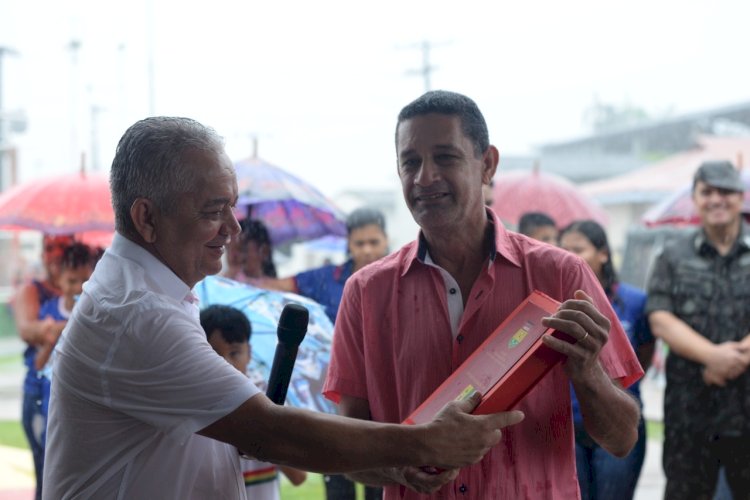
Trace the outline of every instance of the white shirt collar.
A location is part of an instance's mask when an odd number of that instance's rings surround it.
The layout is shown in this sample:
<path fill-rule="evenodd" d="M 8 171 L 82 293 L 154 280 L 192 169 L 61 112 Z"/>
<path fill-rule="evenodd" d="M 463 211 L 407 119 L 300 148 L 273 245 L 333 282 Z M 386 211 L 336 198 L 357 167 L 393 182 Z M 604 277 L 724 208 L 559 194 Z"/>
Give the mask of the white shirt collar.
<path fill-rule="evenodd" d="M 143 268 L 148 279 L 154 282 L 161 292 L 170 297 L 181 302 L 186 301 L 192 303 L 198 299 L 192 292 L 185 282 L 180 279 L 177 275 L 162 262 L 144 248 L 136 243 L 116 232 L 111 245 L 108 250 L 119 256 L 135 262 Z"/>
<path fill-rule="evenodd" d="M 460 324 L 464 312 L 464 308 L 462 296 L 459 285 L 453 276 L 434 262 L 425 246 L 423 257 L 424 264 L 434 267 L 440 272 L 444 282 L 446 300 L 450 319 L 452 336 L 454 340 L 457 338 Z"/>

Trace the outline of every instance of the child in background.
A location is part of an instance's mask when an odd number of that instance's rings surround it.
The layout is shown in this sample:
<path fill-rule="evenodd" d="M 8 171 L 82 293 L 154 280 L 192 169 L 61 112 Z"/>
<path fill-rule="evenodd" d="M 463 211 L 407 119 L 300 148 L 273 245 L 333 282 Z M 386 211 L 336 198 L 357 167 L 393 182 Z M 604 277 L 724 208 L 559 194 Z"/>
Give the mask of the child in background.
<path fill-rule="evenodd" d="M 90 248 L 83 243 L 73 242 L 63 250 L 60 274 L 58 284 L 61 294 L 60 296 L 48 300 L 41 305 L 39 313 L 39 319 L 50 319 L 64 324 L 70 316 L 76 300 L 82 291 L 83 283 L 88 280 L 93 271 L 94 263 L 94 256 Z M 47 363 L 59 337 L 60 328 L 57 335 L 48 336 L 38 350 L 35 360 L 35 368 L 40 371 Z"/>
<path fill-rule="evenodd" d="M 37 477 L 41 477 L 44 465 L 44 451 L 46 447 L 46 424 L 49 411 L 49 406 L 51 382 L 51 366 L 46 366 L 65 324 L 71 313 L 77 297 L 81 292 L 83 283 L 88 279 L 93 271 L 93 258 L 89 247 L 81 243 L 71 242 L 62 249 L 62 255 L 59 264 L 59 272 L 57 283 L 61 295 L 45 300 L 40 306 L 38 318 L 56 326 L 46 329 L 42 343 L 38 344 L 34 360 L 34 367 L 36 371 L 40 387 L 39 400 L 39 417 L 34 426 L 35 445 L 41 449 L 40 459 L 35 459 L 35 466 Z M 38 483 L 38 493 L 40 488 L 42 483 Z"/>
<path fill-rule="evenodd" d="M 555 221 L 547 214 L 540 212 L 526 212 L 520 218 L 518 224 L 518 232 L 537 240 L 553 245 L 557 245 L 558 241 L 558 230 Z"/>
<path fill-rule="evenodd" d="M 20 337 L 27 345 L 23 354 L 24 364 L 27 369 L 23 382 L 22 421 L 24 431 L 32 454 L 36 479 L 35 499 L 42 499 L 42 469 L 44 458 L 44 441 L 46 437 L 46 414 L 43 410 L 42 401 L 46 390 L 48 394 L 49 380 L 35 369 L 35 360 L 38 350 L 48 337 L 56 335 L 64 326 L 63 322 L 58 323 L 51 319 L 45 320 L 40 319 L 39 310 L 46 300 L 60 296 L 58 285 L 63 250 L 73 242 L 72 237 L 60 235 L 56 236 L 45 234 L 43 238 L 42 261 L 46 276 L 42 279 L 34 279 L 21 287 L 13 299 L 13 314 L 17 331 Z"/>
<path fill-rule="evenodd" d="M 229 363 L 241 372 L 245 373 L 251 357 L 250 345 L 251 327 L 249 320 L 242 312 L 235 308 L 223 305 L 211 305 L 200 312 L 200 321 L 209 342 L 213 349 Z M 278 470 L 280 469 L 293 485 L 297 486 L 305 481 L 307 476 L 307 472 L 285 466 L 277 466 L 273 464 L 244 458 L 240 458 L 247 495 L 249 499 L 268 500 L 276 500 L 280 499 Z"/>

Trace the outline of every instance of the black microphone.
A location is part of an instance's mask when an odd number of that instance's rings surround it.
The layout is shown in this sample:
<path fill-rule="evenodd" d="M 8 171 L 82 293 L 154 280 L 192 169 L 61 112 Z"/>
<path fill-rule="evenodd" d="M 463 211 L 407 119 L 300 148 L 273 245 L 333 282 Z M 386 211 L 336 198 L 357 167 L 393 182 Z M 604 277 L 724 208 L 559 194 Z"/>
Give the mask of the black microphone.
<path fill-rule="evenodd" d="M 267 397 L 276 404 L 283 405 L 285 401 L 298 349 L 307 331 L 309 316 L 308 309 L 298 304 L 287 304 L 282 311 L 279 321 L 277 332 L 278 340 L 266 392 Z"/>

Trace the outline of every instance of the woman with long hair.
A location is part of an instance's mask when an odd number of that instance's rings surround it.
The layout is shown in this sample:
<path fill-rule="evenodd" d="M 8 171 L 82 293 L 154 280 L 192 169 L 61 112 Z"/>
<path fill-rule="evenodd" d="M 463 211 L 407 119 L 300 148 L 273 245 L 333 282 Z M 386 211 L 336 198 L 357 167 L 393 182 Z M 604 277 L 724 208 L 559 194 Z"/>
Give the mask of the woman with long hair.
<path fill-rule="evenodd" d="M 262 221 L 253 219 L 243 219 L 240 223 L 241 232 L 231 242 L 228 247 L 227 258 L 227 269 L 223 275 L 238 281 L 249 282 L 260 279 L 277 277 L 276 269 L 272 257 L 272 245 L 267 227 Z"/>
<path fill-rule="evenodd" d="M 607 236 L 603 227 L 593 220 L 579 220 L 571 223 L 560 232 L 559 241 L 562 248 L 580 256 L 592 269 L 609 299 L 638 357 L 644 371 L 648 369 L 654 349 L 654 341 L 645 312 L 646 294 L 633 286 L 619 282 L 613 265 Z M 583 419 L 575 394 L 571 387 L 576 441 L 576 462 L 582 500 L 615 499 L 632 499 L 644 460 L 646 444 L 645 423 L 642 415 L 639 425 L 639 439 L 629 455 L 623 458 L 617 458 L 598 446 L 584 430 Z M 627 389 L 639 402 L 642 408 L 638 381 Z"/>
<path fill-rule="evenodd" d="M 44 235 L 41 258 L 45 273 L 42 279 L 32 279 L 18 290 L 13 300 L 13 313 L 17 332 L 27 346 L 24 352 L 24 360 L 27 370 L 23 385 L 22 424 L 31 450 L 35 468 L 36 480 L 36 499 L 42 498 L 42 474 L 44 458 L 47 416 L 43 405 L 44 394 L 49 394 L 49 380 L 35 367 L 35 359 L 40 348 L 54 342 L 59 336 L 65 325 L 65 321 L 60 321 L 50 318 L 41 318 L 39 314 L 42 304 L 61 295 L 59 280 L 63 255 L 65 250 L 73 241 L 71 236 L 62 236 Z"/>

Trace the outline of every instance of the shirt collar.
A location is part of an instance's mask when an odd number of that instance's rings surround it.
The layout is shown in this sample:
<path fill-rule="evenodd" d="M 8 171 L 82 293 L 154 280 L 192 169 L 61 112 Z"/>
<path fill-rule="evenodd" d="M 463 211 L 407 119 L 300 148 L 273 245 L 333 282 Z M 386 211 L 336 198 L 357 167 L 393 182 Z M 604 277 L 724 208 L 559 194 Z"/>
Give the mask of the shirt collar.
<path fill-rule="evenodd" d="M 143 247 L 116 232 L 109 250 L 114 254 L 134 262 L 144 269 L 146 277 L 152 281 L 161 292 L 179 301 L 186 301 L 192 303 L 197 303 L 197 297 L 187 285 L 169 268 Z"/>
<path fill-rule="evenodd" d="M 341 265 L 335 267 L 333 271 L 333 279 L 340 283 L 344 283 L 353 273 L 353 265 L 354 267 L 353 259 L 349 259 Z"/>
<path fill-rule="evenodd" d="M 745 222 L 741 222 L 740 230 L 735 244 L 730 252 L 730 255 L 736 251 L 743 252 L 750 250 L 750 229 Z M 715 249 L 708 239 L 704 228 L 702 228 L 697 232 L 693 242 L 696 253 L 703 253 L 710 250 L 716 251 Z"/>
<path fill-rule="evenodd" d="M 490 233 L 493 238 L 489 259 L 490 265 L 496 261 L 498 254 L 519 268 L 522 260 L 519 249 L 510 243 L 507 232 L 502 222 L 494 211 L 486 206 L 487 221 L 491 229 Z M 402 264 L 403 269 L 402 276 L 406 274 L 417 261 L 424 263 L 428 251 L 426 241 L 420 229 L 416 244 L 411 247 L 404 257 Z"/>

